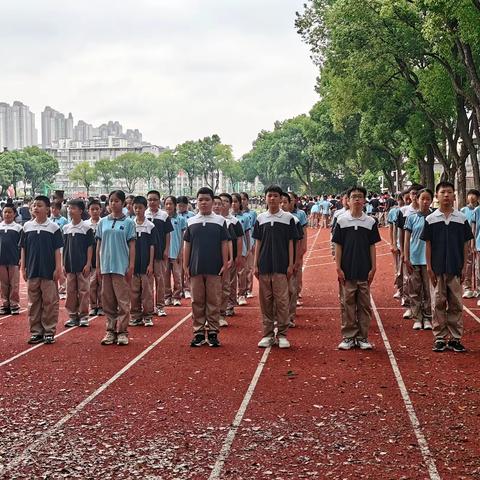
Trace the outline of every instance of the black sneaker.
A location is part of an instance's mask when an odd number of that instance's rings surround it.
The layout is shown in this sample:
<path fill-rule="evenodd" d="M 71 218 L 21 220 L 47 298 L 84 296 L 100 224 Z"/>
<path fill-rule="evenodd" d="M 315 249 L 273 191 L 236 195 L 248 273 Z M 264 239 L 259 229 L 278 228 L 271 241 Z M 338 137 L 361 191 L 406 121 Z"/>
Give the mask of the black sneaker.
<path fill-rule="evenodd" d="M 466 348 L 461 344 L 459 340 L 454 339 L 449 341 L 447 347 L 455 352 L 462 353 L 466 352 Z"/>
<path fill-rule="evenodd" d="M 19 315 L 20 313 L 20 308 L 18 307 L 14 307 L 10 309 L 11 316 L 12 315 Z"/>
<path fill-rule="evenodd" d="M 95 308 L 91 308 L 89 312 L 89 316 L 97 316 L 97 310 L 99 309 Z"/>
<path fill-rule="evenodd" d="M 204 334 L 196 334 L 192 341 L 191 342 L 191 347 L 199 347 L 206 343 L 205 336 Z"/>
<path fill-rule="evenodd" d="M 209 333 L 208 335 L 208 339 L 207 341 L 209 346 L 212 347 L 218 347 L 220 346 L 220 342 L 219 341 L 216 333 Z"/>
<path fill-rule="evenodd" d="M 9 307 L 0 307 L 0 315 L 8 315 L 12 312 L 11 311 Z"/>
<path fill-rule="evenodd" d="M 51 344 L 55 343 L 55 340 L 54 335 L 50 334 L 46 334 L 45 336 L 44 334 L 43 340 L 44 344 Z"/>
<path fill-rule="evenodd" d="M 435 341 L 432 350 L 436 352 L 442 352 L 446 350 L 447 346 L 446 341 L 442 339 L 438 339 L 436 340 Z"/>
<path fill-rule="evenodd" d="M 32 335 L 28 341 L 26 342 L 29 344 L 36 344 L 43 343 L 44 339 L 44 336 L 42 335 Z"/>
<path fill-rule="evenodd" d="M 63 325 L 67 328 L 70 328 L 79 326 L 80 320 L 79 318 L 71 318 Z"/>

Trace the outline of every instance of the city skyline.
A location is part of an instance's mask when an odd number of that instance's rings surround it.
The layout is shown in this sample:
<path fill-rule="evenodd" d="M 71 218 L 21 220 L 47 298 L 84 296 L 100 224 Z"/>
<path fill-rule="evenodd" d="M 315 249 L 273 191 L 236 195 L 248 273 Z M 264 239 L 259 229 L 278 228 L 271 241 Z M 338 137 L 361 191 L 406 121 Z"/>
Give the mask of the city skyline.
<path fill-rule="evenodd" d="M 318 98 L 314 90 L 317 71 L 309 59 L 308 48 L 303 44 L 294 27 L 295 11 L 302 9 L 302 0 L 266 0 L 258 3 L 251 0 L 224 2 L 216 0 L 174 2 L 141 0 L 122 9 L 115 8 L 115 3 L 109 0 L 103 2 L 61 3 L 57 0 L 48 0 L 40 3 L 26 0 L 21 9 L 15 4 L 2 5 L 2 16 L 9 20 L 3 30 L 4 40 L 10 47 L 2 53 L 2 95 L 11 100 L 20 99 L 35 112 L 41 112 L 46 104 L 61 112 L 74 112 L 75 117 L 98 126 L 109 119 L 120 119 L 123 124 L 139 129 L 150 143 L 173 147 L 187 140 L 193 140 L 217 133 L 224 143 L 232 144 L 237 158 L 249 150 L 258 133 L 263 129 L 272 129 L 275 121 L 307 112 Z M 12 26 L 22 23 L 21 31 Z"/>

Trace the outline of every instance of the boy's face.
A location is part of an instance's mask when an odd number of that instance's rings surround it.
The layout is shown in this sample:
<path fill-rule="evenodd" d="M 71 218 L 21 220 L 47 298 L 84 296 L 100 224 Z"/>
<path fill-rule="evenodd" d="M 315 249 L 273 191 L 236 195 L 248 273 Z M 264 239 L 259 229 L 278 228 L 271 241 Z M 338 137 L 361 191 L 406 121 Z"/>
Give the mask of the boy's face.
<path fill-rule="evenodd" d="M 146 208 L 143 204 L 139 203 L 135 203 L 134 205 L 133 203 L 133 210 L 137 218 L 141 218 L 143 219 L 145 215 Z"/>
<path fill-rule="evenodd" d="M 213 204 L 213 199 L 210 195 L 206 194 L 199 194 L 197 198 L 197 205 L 198 209 L 201 214 L 209 214 L 212 212 Z"/>
<path fill-rule="evenodd" d="M 214 199 L 213 202 L 213 207 L 212 209 L 215 214 L 220 215 L 222 214 L 222 209 L 223 205 L 221 199 Z"/>
<path fill-rule="evenodd" d="M 269 208 L 276 209 L 280 208 L 281 200 L 281 195 L 277 192 L 267 192 L 266 197 L 266 203 L 268 207 Z"/>
<path fill-rule="evenodd" d="M 68 208 L 69 214 L 72 219 L 76 219 L 81 218 L 82 211 L 78 206 L 74 205 L 69 205 Z"/>
<path fill-rule="evenodd" d="M 149 194 L 147 198 L 149 208 L 153 211 L 157 211 L 159 209 L 160 205 L 160 197 L 155 194 Z"/>
<path fill-rule="evenodd" d="M 100 216 L 100 212 L 101 210 L 99 205 L 94 204 L 89 207 L 89 216 L 95 220 L 99 218 Z"/>
<path fill-rule="evenodd" d="M 424 192 L 420 195 L 419 200 L 420 208 L 422 211 L 426 211 L 429 209 L 432 202 L 432 198 L 428 192 Z"/>
<path fill-rule="evenodd" d="M 342 198 L 342 205 L 344 208 L 348 208 L 348 196 L 346 195 L 345 194 Z"/>
<path fill-rule="evenodd" d="M 417 190 L 413 189 L 412 189 L 409 194 L 411 202 L 414 203 L 416 203 L 418 199 L 418 194 Z"/>
<path fill-rule="evenodd" d="M 33 213 L 35 217 L 40 217 L 42 218 L 47 216 L 48 212 L 48 208 L 44 202 L 40 200 L 35 200 L 32 205 L 32 213 Z M 58 213 L 58 208 L 57 211 Z"/>
<path fill-rule="evenodd" d="M 441 187 L 437 193 L 436 192 L 436 196 L 438 200 L 440 205 L 444 207 L 448 207 L 453 206 L 453 205 L 455 198 L 455 194 L 452 188 L 450 187 Z"/>
<path fill-rule="evenodd" d="M 51 206 L 51 212 L 52 216 L 57 217 L 60 215 L 60 210 L 55 206 Z"/>
<path fill-rule="evenodd" d="M 230 201 L 228 197 L 221 197 L 222 201 L 222 214 L 223 216 L 227 216 L 228 215 L 230 211 L 231 205 Z"/>
<path fill-rule="evenodd" d="M 362 191 L 353 190 L 350 194 L 348 202 L 351 209 L 362 209 L 365 203 L 365 197 Z"/>
<path fill-rule="evenodd" d="M 471 205 L 477 205 L 478 203 L 478 198 L 476 194 L 471 194 L 473 193 L 469 194 L 467 198 L 467 202 Z"/>
<path fill-rule="evenodd" d="M 15 214 L 12 208 L 6 207 L 3 210 L 3 218 L 6 224 L 7 223 L 12 223 L 15 217 Z"/>
<path fill-rule="evenodd" d="M 282 196 L 281 201 L 281 209 L 286 212 L 289 212 L 290 210 L 290 203 L 288 199 L 284 196 Z"/>
<path fill-rule="evenodd" d="M 184 203 L 178 203 L 177 208 L 180 213 L 183 213 L 187 211 L 188 209 L 188 205 Z"/>
<path fill-rule="evenodd" d="M 175 205 L 171 199 L 167 199 L 165 202 L 165 208 L 166 212 L 170 215 L 173 215 L 175 212 Z"/>

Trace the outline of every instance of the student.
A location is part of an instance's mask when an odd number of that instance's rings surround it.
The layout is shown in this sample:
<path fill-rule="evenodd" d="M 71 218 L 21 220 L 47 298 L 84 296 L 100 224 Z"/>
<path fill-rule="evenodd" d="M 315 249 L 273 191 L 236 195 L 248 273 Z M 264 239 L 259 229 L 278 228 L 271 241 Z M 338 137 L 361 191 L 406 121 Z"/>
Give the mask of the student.
<path fill-rule="evenodd" d="M 186 221 L 195 215 L 195 213 L 189 209 L 190 204 L 188 198 L 185 196 L 178 196 L 177 199 L 177 212 L 179 216 L 184 218 Z M 183 271 L 183 261 L 182 264 L 182 292 L 185 299 L 191 298 L 189 280 L 186 280 L 187 277 Z"/>
<path fill-rule="evenodd" d="M 471 298 L 475 297 L 477 293 L 476 289 L 478 288 L 478 270 L 475 266 L 475 254 L 474 241 L 472 243 L 466 262 L 465 280 L 463 286 L 464 293 L 463 294 L 463 298 Z M 479 205 L 480 192 L 476 189 L 472 189 L 467 192 L 467 205 L 460 210 L 466 217 L 470 225 L 474 228 L 475 218 L 475 210 Z M 474 275 L 476 281 L 472 282 Z"/>
<path fill-rule="evenodd" d="M 51 203 L 50 211 L 51 210 L 50 220 L 56 224 L 62 229 L 68 222 L 67 218 L 61 215 L 61 211 L 63 207 L 63 203 L 59 201 L 55 201 Z"/>
<path fill-rule="evenodd" d="M 251 218 L 250 215 L 244 213 L 242 205 L 241 195 L 237 193 L 232 193 L 232 213 L 239 221 L 242 227 L 244 233 L 242 250 L 239 252 L 239 256 L 244 257 L 239 264 L 242 266 L 237 269 L 238 283 L 238 305 L 243 306 L 247 305 L 246 297 L 247 295 L 247 274 L 248 272 L 246 262 L 247 264 L 247 257 L 250 250 L 250 231 L 253 226 L 250 222 Z"/>
<path fill-rule="evenodd" d="M 374 278 L 376 270 L 376 253 L 375 244 L 381 240 L 375 219 L 366 215 L 363 211 L 366 199 L 366 190 L 362 187 L 352 187 L 347 192 L 350 209 L 338 218 L 333 237 L 333 241 L 336 245 L 336 251 L 335 255 L 339 285 L 342 316 L 342 324 L 341 331 L 343 339 L 338 348 L 342 350 L 348 350 L 357 346 L 364 350 L 371 350 L 372 346 L 368 339 L 369 327 L 371 319 L 370 285 Z"/>
<path fill-rule="evenodd" d="M 135 267 L 131 282 L 131 307 L 130 311 L 131 317 L 130 326 L 137 326 L 143 325 L 147 327 L 153 326 L 154 305 L 153 286 L 153 282 L 155 245 L 156 233 L 154 224 L 145 218 L 145 214 L 147 207 L 147 199 L 142 196 L 138 196 L 133 199 L 132 205 L 135 216 L 136 237 L 135 246 Z"/>
<path fill-rule="evenodd" d="M 331 205 L 327 198 L 327 195 L 323 195 L 323 199 L 320 203 L 321 211 L 321 227 L 326 228 L 330 225 L 329 224 Z"/>
<path fill-rule="evenodd" d="M 82 220 L 82 215 L 86 209 L 83 200 L 77 199 L 73 199 L 68 202 L 68 211 L 71 221 L 63 227 L 64 246 L 63 253 L 63 259 L 64 271 L 66 275 L 66 300 L 65 307 L 68 312 L 69 318 L 64 327 L 73 327 L 78 326 L 85 327 L 89 327 L 89 280 L 91 269 L 93 250 L 93 246 L 95 242 L 94 232 L 90 226 Z"/>
<path fill-rule="evenodd" d="M 131 218 L 134 219 L 135 217 L 135 213 L 133 207 L 133 202 L 135 198 L 135 195 L 129 194 L 131 195 L 126 196 L 125 205 L 123 212 L 126 216 Z"/>
<path fill-rule="evenodd" d="M 153 223 L 156 228 L 154 269 L 155 287 L 155 295 L 156 311 L 157 315 L 162 317 L 167 315 L 164 309 L 165 305 L 165 275 L 170 249 L 170 233 L 173 229 L 170 219 L 167 213 L 160 209 L 160 193 L 155 190 L 150 190 L 147 194 L 148 208 L 145 214 L 147 219 Z"/>
<path fill-rule="evenodd" d="M 297 291 L 297 306 L 302 305 L 301 298 L 301 294 L 303 283 L 303 264 L 304 256 L 307 250 L 307 235 L 305 230 L 308 226 L 308 220 L 306 215 L 304 211 L 298 208 L 299 200 L 297 195 L 293 192 L 289 192 L 291 209 L 291 213 L 298 219 L 304 233 L 302 240 L 300 242 L 300 247 L 298 251 L 299 256 L 300 266 L 296 271 Z"/>
<path fill-rule="evenodd" d="M 436 185 L 436 194 L 439 204 L 439 209 L 426 217 L 424 230 L 421 239 L 426 241 L 426 256 L 427 270 L 434 290 L 432 296 L 434 346 L 432 351 L 441 352 L 448 348 L 456 352 L 465 352 L 466 350 L 461 341 L 464 332 L 462 314 L 463 310 L 462 297 L 462 283 L 464 279 L 469 242 L 474 237 L 465 215 L 454 209 L 455 193 L 453 184 L 444 181 Z"/>
<path fill-rule="evenodd" d="M 3 220 L 0 224 L 0 287 L 2 304 L 0 308 L 0 315 L 18 315 L 20 310 L 19 281 L 19 271 L 20 253 L 19 244 L 22 228 L 22 226 L 14 222 L 16 215 L 16 210 L 13 204 L 7 202 L 2 210 Z"/>
<path fill-rule="evenodd" d="M 220 322 L 220 326 L 229 326 L 225 317 L 230 317 L 235 315 L 234 308 L 236 304 L 237 294 L 237 268 L 243 268 L 246 258 L 237 254 L 242 250 L 244 233 L 240 221 L 234 216 L 230 212 L 232 204 L 232 196 L 226 192 L 219 195 L 222 202 L 221 215 L 225 218 L 230 238 L 229 247 L 229 266 L 228 270 L 224 272 L 222 281 L 223 283 L 223 290 Z"/>
<path fill-rule="evenodd" d="M 338 220 L 339 216 L 346 212 L 349 208 L 348 203 L 348 198 L 346 193 L 345 193 L 341 195 L 342 208 L 336 209 L 332 217 L 331 228 L 331 238 L 333 237 L 333 233 Z M 331 239 L 332 256 L 335 257 L 335 245 Z"/>
<path fill-rule="evenodd" d="M 101 275 L 97 275 L 96 252 L 96 241 L 93 245 L 91 272 L 89 282 L 90 286 L 89 291 L 89 297 L 90 307 L 89 316 L 102 316 L 103 314 L 101 295 L 102 284 L 101 283 Z M 88 205 L 88 211 L 90 218 L 84 222 L 92 229 L 94 236 L 96 235 L 96 231 L 100 220 L 102 209 L 101 202 L 96 199 L 92 199 Z"/>
<path fill-rule="evenodd" d="M 393 260 L 395 271 L 395 275 L 394 284 L 396 288 L 393 298 L 398 299 L 403 299 L 403 262 L 401 258 L 398 228 L 396 224 L 400 209 L 404 206 L 403 193 L 399 193 L 397 197 L 397 205 L 391 208 L 388 213 L 387 222 L 389 224 L 390 246 L 390 250 L 393 256 Z"/>
<path fill-rule="evenodd" d="M 32 344 L 44 343 L 50 344 L 55 342 L 55 335 L 59 312 L 59 299 L 57 287 L 57 282 L 63 283 L 61 255 L 61 250 L 63 243 L 60 227 L 48 219 L 50 204 L 49 198 L 45 196 L 36 196 L 32 205 L 32 211 L 35 218 L 25 224 L 20 238 L 21 256 L 21 270 L 23 278 L 27 282 L 28 302 L 28 314 L 31 336 L 27 343 Z"/>
<path fill-rule="evenodd" d="M 276 344 L 274 328 L 277 322 L 277 336 L 279 348 L 290 348 L 290 343 L 286 337 L 289 325 L 289 288 L 288 281 L 294 273 L 294 240 L 298 238 L 298 233 L 295 223 L 295 218 L 291 213 L 283 211 L 280 207 L 282 191 L 279 186 L 268 186 L 265 191 L 266 202 L 268 210 L 258 215 L 253 234 L 256 242 L 254 268 L 255 275 L 259 281 L 259 297 L 261 310 L 263 318 L 263 337 L 257 345 L 263 349 Z"/>
<path fill-rule="evenodd" d="M 244 214 L 249 216 L 249 219 L 251 228 L 249 232 L 250 240 L 250 247 L 245 258 L 245 262 L 247 287 L 246 298 L 253 298 L 253 272 L 254 250 L 255 243 L 251 236 L 253 227 L 255 224 L 257 217 L 257 213 L 249 208 L 249 195 L 245 192 L 241 192 L 240 194 L 242 206 L 242 210 Z"/>
<path fill-rule="evenodd" d="M 419 206 L 419 210 L 414 214 L 408 216 L 405 226 L 405 265 L 410 276 L 410 284 L 411 288 L 410 295 L 411 308 L 414 321 L 413 329 L 418 330 L 432 330 L 431 316 L 432 318 L 431 307 L 430 287 L 426 264 L 425 251 L 425 243 L 420 237 L 423 231 L 425 223 L 425 218 L 431 213 L 430 206 L 433 200 L 433 192 L 428 189 L 423 189 L 418 192 Z"/>
<path fill-rule="evenodd" d="M 119 189 L 110 193 L 108 201 L 111 214 L 101 219 L 98 225 L 96 234 L 97 242 L 97 275 L 102 277 L 102 303 L 104 312 L 107 318 L 106 325 L 106 336 L 101 340 L 101 345 L 110 345 L 116 343 L 121 346 L 129 344 L 128 333 L 128 326 L 130 318 L 130 288 L 129 284 L 134 271 L 135 261 L 135 243 L 136 233 L 134 221 L 123 214 L 123 209 L 125 201 L 125 193 Z"/>
<path fill-rule="evenodd" d="M 221 346 L 218 338 L 222 285 L 222 274 L 227 269 L 228 259 L 228 234 L 225 219 L 212 211 L 214 194 L 210 188 L 203 187 L 198 190 L 197 199 L 198 214 L 188 220 L 188 224 L 184 237 L 184 251 L 183 264 L 185 275 L 190 281 L 192 297 L 192 310 L 194 337 L 191 343 L 191 347 L 199 347 L 207 341 L 210 347 L 216 347 Z M 209 332 L 206 341 L 205 337 L 205 331 Z"/>
<path fill-rule="evenodd" d="M 177 201 L 175 196 L 168 196 L 165 200 L 165 209 L 169 217 L 173 229 L 170 235 L 170 245 L 169 256 L 166 268 L 165 277 L 165 305 L 181 306 L 182 286 L 183 234 L 187 227 L 187 221 L 186 217 L 177 214 Z M 172 286 L 172 277 L 173 279 L 173 289 Z"/>

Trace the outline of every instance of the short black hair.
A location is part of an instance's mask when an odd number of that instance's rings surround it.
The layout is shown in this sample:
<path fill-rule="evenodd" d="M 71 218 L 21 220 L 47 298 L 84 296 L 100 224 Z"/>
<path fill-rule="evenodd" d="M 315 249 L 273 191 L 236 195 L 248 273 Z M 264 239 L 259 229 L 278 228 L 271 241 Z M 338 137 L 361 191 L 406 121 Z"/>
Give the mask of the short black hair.
<path fill-rule="evenodd" d="M 99 206 L 101 208 L 102 206 L 100 200 L 94 198 L 90 200 L 88 204 L 88 210 L 91 206 L 95 205 Z"/>
<path fill-rule="evenodd" d="M 408 192 L 411 192 L 413 190 L 417 191 L 417 192 L 424 189 L 425 187 L 422 185 L 417 183 L 413 183 L 408 190 Z"/>
<path fill-rule="evenodd" d="M 135 195 L 131 194 L 130 193 L 127 197 L 126 195 L 126 199 L 130 199 L 134 200 L 135 199 Z"/>
<path fill-rule="evenodd" d="M 83 200 L 79 199 L 72 199 L 68 201 L 68 205 L 70 206 L 74 206 L 78 208 L 83 212 L 85 211 L 85 203 Z"/>
<path fill-rule="evenodd" d="M 109 193 L 108 199 L 110 202 L 110 198 L 113 196 L 115 196 L 123 203 L 125 203 L 125 197 L 126 199 L 125 193 L 121 190 L 115 190 Z"/>
<path fill-rule="evenodd" d="M 176 200 L 178 205 L 180 203 L 189 205 L 189 201 L 187 197 L 185 196 L 178 196 Z"/>
<path fill-rule="evenodd" d="M 243 207 L 241 201 L 241 196 L 240 194 L 235 192 L 231 194 L 232 198 L 232 204 L 233 202 L 233 198 L 234 196 L 239 204 L 239 210 L 242 211 L 243 209 Z"/>
<path fill-rule="evenodd" d="M 167 200 L 171 200 L 175 207 L 177 204 L 177 199 L 174 195 L 170 195 L 165 198 L 165 203 Z"/>
<path fill-rule="evenodd" d="M 8 202 L 4 205 L 2 210 L 6 209 L 4 208 L 8 208 L 12 209 L 13 212 L 16 217 L 17 211 L 15 205 L 11 202 L 6 201 Z"/>
<path fill-rule="evenodd" d="M 467 196 L 471 194 L 476 195 L 478 197 L 480 197 L 480 191 L 476 189 L 470 189 L 469 191 L 468 189 Z"/>
<path fill-rule="evenodd" d="M 147 199 L 143 196 L 134 196 L 133 201 L 133 205 L 137 204 L 141 204 L 142 205 L 146 208 L 147 208 Z"/>
<path fill-rule="evenodd" d="M 152 194 L 157 195 L 160 200 L 161 197 L 160 192 L 157 190 L 151 190 L 147 192 L 147 198 L 148 196 L 148 195 Z"/>
<path fill-rule="evenodd" d="M 241 192 L 240 195 L 243 196 L 248 200 L 249 200 L 249 196 L 247 192 Z"/>
<path fill-rule="evenodd" d="M 56 208 L 60 210 L 61 210 L 63 205 L 61 201 L 58 201 L 56 200 L 50 203 L 50 205 L 51 207 Z"/>
<path fill-rule="evenodd" d="M 213 200 L 220 200 L 220 201 L 222 200 L 220 196 L 218 195 L 214 195 L 213 198 Z"/>
<path fill-rule="evenodd" d="M 455 193 L 455 187 L 453 183 L 448 181 L 442 181 L 438 183 L 435 188 L 435 193 L 438 193 L 441 188 L 451 188 Z"/>
<path fill-rule="evenodd" d="M 224 197 L 228 199 L 230 204 L 232 204 L 233 198 L 232 200 L 232 196 L 228 193 L 224 192 L 219 195 L 220 197 Z"/>
<path fill-rule="evenodd" d="M 197 196 L 197 199 L 199 195 L 209 195 L 212 199 L 212 201 L 214 197 L 214 193 L 212 189 L 208 187 L 201 187 L 197 192 L 196 198 Z"/>
<path fill-rule="evenodd" d="M 346 193 L 349 199 L 352 193 L 352 192 L 357 191 L 361 192 L 366 199 L 367 195 L 367 190 L 362 186 L 354 186 L 350 188 L 349 188 Z"/>
<path fill-rule="evenodd" d="M 281 194 L 282 199 L 283 198 L 286 198 L 288 201 L 288 203 L 291 203 L 291 199 L 289 194 L 288 193 L 283 191 Z"/>
<path fill-rule="evenodd" d="M 276 185 L 271 185 L 267 187 L 266 187 L 264 192 L 266 196 L 269 192 L 275 193 L 277 193 L 281 196 L 283 192 L 282 188 L 280 186 Z"/>
<path fill-rule="evenodd" d="M 427 188 L 423 188 L 417 192 L 418 197 L 420 197 L 422 193 L 428 193 L 433 201 L 434 196 L 433 191 L 431 189 Z"/>
<path fill-rule="evenodd" d="M 46 207 L 50 207 L 51 205 L 50 199 L 47 196 L 43 195 L 39 195 L 34 198 L 34 201 L 40 201 L 44 203 Z"/>

